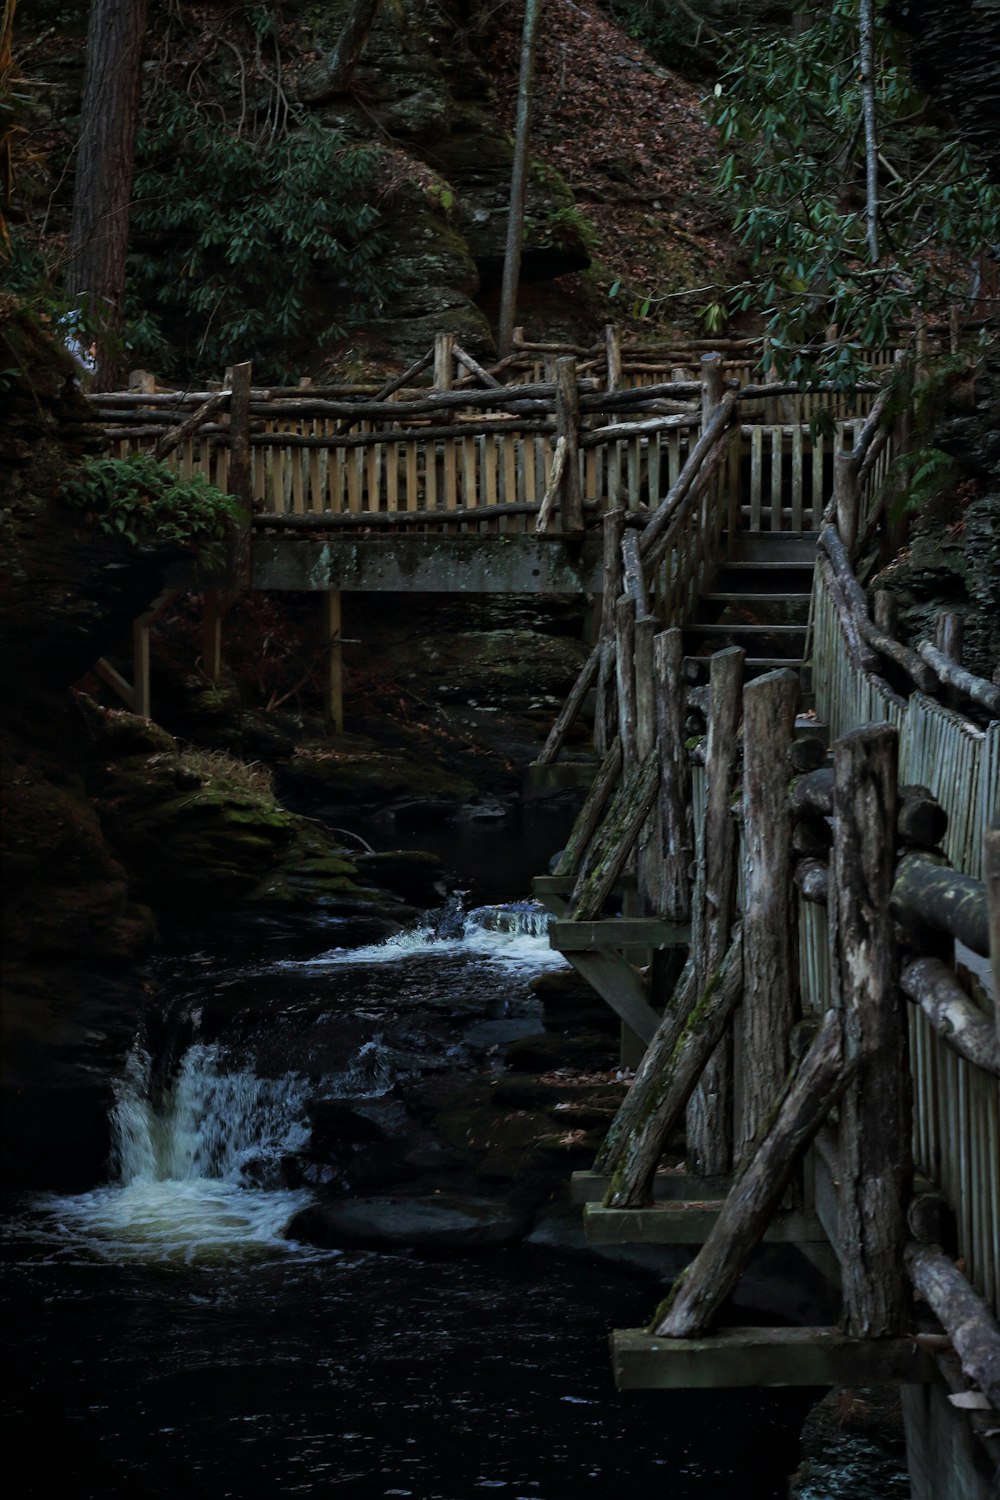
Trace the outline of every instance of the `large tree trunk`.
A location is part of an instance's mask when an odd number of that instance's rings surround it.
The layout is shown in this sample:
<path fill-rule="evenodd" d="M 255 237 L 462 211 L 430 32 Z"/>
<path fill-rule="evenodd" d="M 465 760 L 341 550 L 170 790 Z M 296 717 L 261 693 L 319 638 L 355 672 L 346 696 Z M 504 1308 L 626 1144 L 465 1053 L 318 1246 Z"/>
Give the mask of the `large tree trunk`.
<path fill-rule="evenodd" d="M 71 299 L 86 306 L 96 330 L 96 385 L 104 389 L 113 383 L 118 358 L 116 344 L 124 300 L 126 256 L 140 90 L 140 69 L 148 0 L 92 0 L 90 16 L 66 287 Z"/>

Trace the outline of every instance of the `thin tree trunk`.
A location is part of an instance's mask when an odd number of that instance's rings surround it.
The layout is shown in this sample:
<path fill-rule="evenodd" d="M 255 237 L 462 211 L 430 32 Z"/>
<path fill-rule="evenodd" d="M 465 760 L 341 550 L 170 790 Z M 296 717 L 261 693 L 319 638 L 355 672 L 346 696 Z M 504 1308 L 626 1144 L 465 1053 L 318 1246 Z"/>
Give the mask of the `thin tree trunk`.
<path fill-rule="evenodd" d="M 346 90 L 364 47 L 379 7 L 380 0 L 354 0 L 332 54 L 313 65 L 301 76 L 296 93 L 299 100 L 313 105 L 324 103 Z"/>
<path fill-rule="evenodd" d="M 865 137 L 866 177 L 866 218 L 868 251 L 872 265 L 879 262 L 878 220 L 878 145 L 875 100 L 874 27 L 874 0 L 859 0 L 860 74 L 861 78 Z"/>
<path fill-rule="evenodd" d="M 520 266 L 527 170 L 527 157 L 531 118 L 533 81 L 538 25 L 543 0 L 525 0 L 525 6 L 509 210 L 497 343 L 501 359 L 511 351 Z"/>
<path fill-rule="evenodd" d="M 65 289 L 76 306 L 87 310 L 95 333 L 95 385 L 106 388 L 114 384 L 119 357 L 116 345 L 124 298 L 127 244 L 134 165 L 134 148 L 139 106 L 142 50 L 146 27 L 147 0 L 93 0 L 90 13 L 69 252 Z"/>

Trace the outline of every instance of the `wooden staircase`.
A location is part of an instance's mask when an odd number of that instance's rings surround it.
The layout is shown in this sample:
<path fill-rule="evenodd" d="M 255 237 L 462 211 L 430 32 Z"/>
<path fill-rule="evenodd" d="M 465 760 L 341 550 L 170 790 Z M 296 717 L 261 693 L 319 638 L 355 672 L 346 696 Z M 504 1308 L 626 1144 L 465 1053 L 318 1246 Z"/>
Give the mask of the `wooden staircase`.
<path fill-rule="evenodd" d="M 731 555 L 720 563 L 708 589 L 700 594 L 684 631 L 686 676 L 696 682 L 706 678 L 710 654 L 727 646 L 739 646 L 746 652 L 745 671 L 749 678 L 781 667 L 803 670 L 817 532 L 786 533 L 740 533 L 733 541 Z"/>

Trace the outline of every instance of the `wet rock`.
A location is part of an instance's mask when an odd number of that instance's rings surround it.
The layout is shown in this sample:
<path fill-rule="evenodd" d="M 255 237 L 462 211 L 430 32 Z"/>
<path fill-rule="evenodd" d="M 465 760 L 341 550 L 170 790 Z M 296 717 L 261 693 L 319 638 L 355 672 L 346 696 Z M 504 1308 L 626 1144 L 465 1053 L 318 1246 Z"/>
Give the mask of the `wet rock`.
<path fill-rule="evenodd" d="M 353 1246 L 383 1249 L 452 1250 L 478 1250 L 504 1247 L 522 1238 L 525 1226 L 522 1217 L 504 1203 L 485 1199 L 453 1197 L 442 1193 L 428 1198 L 375 1197 L 342 1202 L 328 1202 L 312 1206 L 295 1215 L 286 1229 L 286 1237 L 328 1247 Z"/>
<path fill-rule="evenodd" d="M 882 1500 L 908 1500 L 910 1488 L 899 1394 L 895 1386 L 851 1390 L 839 1388 L 831 1391 L 807 1416 L 801 1437 L 802 1462 L 790 1485 L 792 1500 L 869 1500 L 876 1495 Z"/>

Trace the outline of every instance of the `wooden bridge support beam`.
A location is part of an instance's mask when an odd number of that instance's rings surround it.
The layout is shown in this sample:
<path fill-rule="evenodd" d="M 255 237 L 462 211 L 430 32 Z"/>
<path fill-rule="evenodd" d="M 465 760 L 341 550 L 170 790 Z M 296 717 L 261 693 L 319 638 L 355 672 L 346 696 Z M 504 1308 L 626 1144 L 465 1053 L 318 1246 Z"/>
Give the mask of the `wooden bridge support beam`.
<path fill-rule="evenodd" d="M 322 594 L 323 614 L 323 635 L 325 651 L 325 662 L 323 678 L 325 716 L 329 728 L 338 734 L 344 732 L 343 671 L 342 646 L 342 597 L 339 590 L 329 589 Z"/>

